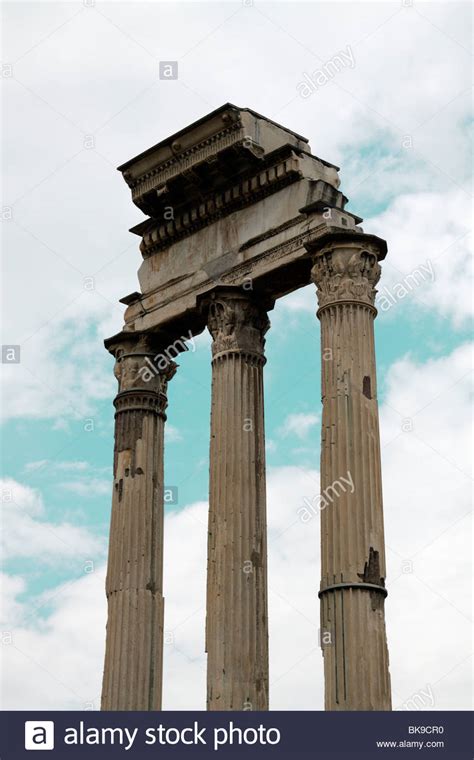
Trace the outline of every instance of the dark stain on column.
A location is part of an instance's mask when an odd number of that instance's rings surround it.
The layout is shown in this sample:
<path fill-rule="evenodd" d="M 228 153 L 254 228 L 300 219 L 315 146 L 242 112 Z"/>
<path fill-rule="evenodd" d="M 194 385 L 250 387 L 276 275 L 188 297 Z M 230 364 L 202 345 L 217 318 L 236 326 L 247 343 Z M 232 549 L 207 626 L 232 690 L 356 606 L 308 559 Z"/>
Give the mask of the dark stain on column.
<path fill-rule="evenodd" d="M 369 557 L 365 564 L 363 573 L 358 575 L 362 582 L 378 585 L 384 588 L 385 586 L 385 579 L 380 574 L 380 563 L 379 552 L 370 547 L 369 553 Z M 383 609 L 384 603 L 384 595 L 376 591 L 371 592 L 371 601 L 373 610 L 379 609 Z"/>
<path fill-rule="evenodd" d="M 254 549 L 252 552 L 251 556 L 251 560 L 252 566 L 256 569 L 261 568 L 263 564 L 262 561 L 262 556 L 260 552 Z"/>
<path fill-rule="evenodd" d="M 118 459 L 118 454 L 123 451 L 131 450 L 131 470 L 125 472 L 126 477 L 131 474 L 132 479 L 137 474 L 144 474 L 141 468 L 135 469 L 135 452 L 137 440 L 141 439 L 143 435 L 143 424 L 145 416 L 149 411 L 141 409 L 132 410 L 116 411 L 116 429 L 114 453 L 114 475 L 116 475 Z M 118 498 L 121 499 L 121 492 Z"/>
<path fill-rule="evenodd" d="M 363 573 L 357 573 L 362 582 L 380 585 L 384 585 L 383 580 L 380 576 L 380 565 L 379 552 L 370 547 L 369 553 L 369 557 L 365 564 Z"/>

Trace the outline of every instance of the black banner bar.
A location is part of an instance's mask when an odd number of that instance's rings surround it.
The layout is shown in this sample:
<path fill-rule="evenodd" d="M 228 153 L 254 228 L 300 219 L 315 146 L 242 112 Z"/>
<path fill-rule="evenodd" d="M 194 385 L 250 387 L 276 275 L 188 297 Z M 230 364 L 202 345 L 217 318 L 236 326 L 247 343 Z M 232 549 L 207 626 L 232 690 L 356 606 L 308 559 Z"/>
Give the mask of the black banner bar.
<path fill-rule="evenodd" d="M 31 757 L 31 751 L 42 750 L 51 753 L 45 757 L 65 760 L 83 758 L 163 758 L 173 760 L 184 758 L 272 758 L 289 760 L 293 758 L 382 760 L 386 758 L 432 757 L 453 760 L 470 760 L 474 757 L 472 735 L 472 714 L 468 712 L 310 712 L 160 712 L 33 712 L 0 712 L 0 760 L 19 760 Z"/>

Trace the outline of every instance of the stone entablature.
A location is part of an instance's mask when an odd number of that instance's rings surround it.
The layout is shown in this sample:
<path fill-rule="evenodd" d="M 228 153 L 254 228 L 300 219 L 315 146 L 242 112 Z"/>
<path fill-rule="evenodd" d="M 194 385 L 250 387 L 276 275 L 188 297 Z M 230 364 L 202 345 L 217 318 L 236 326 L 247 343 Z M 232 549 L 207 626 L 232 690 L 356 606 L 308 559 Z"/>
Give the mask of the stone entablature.
<path fill-rule="evenodd" d="M 162 219 L 150 219 L 134 227 L 131 231 L 142 236 L 141 251 L 144 258 L 168 246 L 174 241 L 187 236 L 240 208 L 247 206 L 281 189 L 292 182 L 296 181 L 302 176 L 299 159 L 292 150 L 289 156 L 282 157 L 262 170 L 247 177 L 243 177 L 230 187 L 217 190 L 206 198 L 200 199 L 185 205 L 180 209 L 164 206 Z M 166 207 L 173 211 L 173 219 L 166 220 Z"/>
<path fill-rule="evenodd" d="M 239 171 L 256 164 L 269 155 L 287 145 L 299 151 L 308 150 L 308 140 L 249 109 L 241 109 L 231 104 L 227 104 L 118 167 L 131 190 L 134 203 L 146 213 L 150 215 L 162 206 L 164 195 L 176 203 L 184 191 L 202 179 L 207 182 L 212 174 L 220 180 L 231 177 L 238 163 Z M 325 161 L 321 161 L 325 180 L 338 187 L 337 168 Z"/>
<path fill-rule="evenodd" d="M 250 110 L 227 104 L 208 116 L 119 167 L 131 189 L 133 201 L 150 217 L 131 228 L 141 239 L 140 249 L 144 259 L 139 271 L 140 292 L 123 299 L 129 305 L 125 315 L 126 329 L 144 331 L 167 326 L 184 314 L 194 317 L 196 333 L 205 328 L 200 320 L 197 299 L 217 285 L 238 285 L 251 276 L 254 288 L 276 298 L 310 281 L 310 269 L 298 260 L 307 256 L 304 243 L 333 227 L 351 230 L 359 229 L 360 218 L 344 210 L 347 198 L 338 190 L 340 182 L 336 166 L 311 154 L 307 140 Z M 278 271 L 279 286 L 275 287 L 275 271 Z"/>

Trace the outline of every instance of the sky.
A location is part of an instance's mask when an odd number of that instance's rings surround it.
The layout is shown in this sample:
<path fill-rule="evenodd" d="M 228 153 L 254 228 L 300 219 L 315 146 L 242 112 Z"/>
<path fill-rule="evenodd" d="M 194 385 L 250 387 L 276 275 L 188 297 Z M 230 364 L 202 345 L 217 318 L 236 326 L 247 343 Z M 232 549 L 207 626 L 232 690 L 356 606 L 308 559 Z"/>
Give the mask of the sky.
<path fill-rule="evenodd" d="M 470 176 L 470 7 L 468 3 L 396 2 L 85 2 L 12 2 L 3 4 L 2 122 L 3 140 L 2 246 L 3 250 L 2 346 L 19 346 L 19 363 L 2 364 L 2 543 L 1 607 L 2 705 L 4 709 L 99 709 L 106 620 L 104 581 L 112 487 L 113 400 L 116 390 L 112 359 L 103 348 L 103 339 L 118 332 L 124 320 L 120 297 L 138 289 L 139 240 L 127 230 L 142 219 L 116 166 L 226 102 L 249 107 L 307 137 L 313 153 L 341 167 L 341 189 L 349 199 L 348 210 L 364 217 L 363 229 L 389 241 L 377 298 L 376 339 L 388 573 L 386 611 L 394 709 L 470 709 L 472 655 L 471 522 L 472 302 L 469 231 L 472 191 Z M 266 347 L 265 394 L 269 567 L 270 709 L 323 709 L 322 656 L 318 646 L 319 528 L 317 517 L 303 524 L 297 511 L 318 492 L 321 421 L 319 335 L 313 286 L 280 299 L 272 312 Z M 210 338 L 206 332 L 196 339 L 196 350 L 179 356 L 179 371 L 170 384 L 165 460 L 165 485 L 177 487 L 177 503 L 165 508 L 165 586 L 164 709 L 205 709 L 205 666 L 204 641 L 210 381 Z M 342 50 L 348 63 L 308 94 L 301 86 Z M 159 80 L 159 61 L 178 61 L 178 79 Z"/>

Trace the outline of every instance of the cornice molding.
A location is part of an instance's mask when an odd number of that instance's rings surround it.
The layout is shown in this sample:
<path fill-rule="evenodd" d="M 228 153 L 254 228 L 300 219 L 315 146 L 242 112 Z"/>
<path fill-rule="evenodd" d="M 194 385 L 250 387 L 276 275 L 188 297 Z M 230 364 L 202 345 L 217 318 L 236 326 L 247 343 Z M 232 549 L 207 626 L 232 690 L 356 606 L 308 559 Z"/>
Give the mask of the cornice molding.
<path fill-rule="evenodd" d="M 212 157 L 217 153 L 231 146 L 245 143 L 245 135 L 240 120 L 209 137 L 181 152 L 177 149 L 176 155 L 141 175 L 134 180 L 129 180 L 127 172 L 123 173 L 132 191 L 132 200 L 137 200 L 146 193 L 163 185 L 168 181 Z"/>
<path fill-rule="evenodd" d="M 252 204 L 301 178 L 302 174 L 299 159 L 293 151 L 289 157 L 269 166 L 250 177 L 242 179 L 231 187 L 216 193 L 204 201 L 180 213 L 173 219 L 163 224 L 152 220 L 143 233 L 140 251 L 145 259 L 176 241 L 184 238 L 209 225 L 217 219 L 225 217 L 236 210 Z"/>

